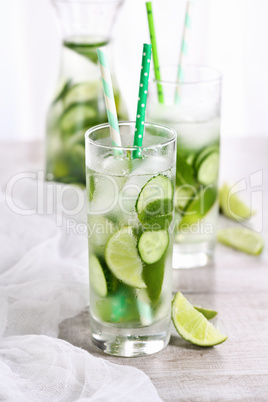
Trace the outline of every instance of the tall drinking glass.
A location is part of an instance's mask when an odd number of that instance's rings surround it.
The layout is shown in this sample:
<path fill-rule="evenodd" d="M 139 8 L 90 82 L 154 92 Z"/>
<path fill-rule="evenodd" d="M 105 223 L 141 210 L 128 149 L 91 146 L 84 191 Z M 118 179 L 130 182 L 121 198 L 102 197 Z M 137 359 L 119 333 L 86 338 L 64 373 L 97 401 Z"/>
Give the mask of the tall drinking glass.
<path fill-rule="evenodd" d="M 175 226 L 174 245 L 173 268 L 186 268 L 203 266 L 213 259 L 214 250 L 216 242 L 216 228 L 218 213 L 218 181 L 220 138 L 221 77 L 221 73 L 213 69 L 200 66 L 189 66 L 185 68 L 183 80 L 178 84 L 176 79 L 178 66 L 164 66 L 160 68 L 162 81 L 154 81 L 150 83 L 148 92 L 147 115 L 148 120 L 164 124 L 175 129 L 177 133 L 177 164 L 176 168 L 175 217 Z M 164 103 L 158 102 L 157 83 L 162 87 L 164 97 Z"/>
<path fill-rule="evenodd" d="M 133 151 L 138 150 L 132 146 L 136 124 L 132 122 L 119 122 L 122 147 L 113 147 L 110 136 L 109 125 L 105 124 L 94 127 L 86 132 L 86 165 L 88 220 L 89 271 L 90 279 L 90 325 L 94 344 L 106 353 L 121 356 L 140 356 L 158 352 L 167 345 L 170 335 L 172 252 L 173 245 L 172 232 L 173 226 L 176 146 L 176 134 L 174 130 L 156 124 L 145 124 L 144 140 L 141 148 L 141 158 L 133 159 Z"/>

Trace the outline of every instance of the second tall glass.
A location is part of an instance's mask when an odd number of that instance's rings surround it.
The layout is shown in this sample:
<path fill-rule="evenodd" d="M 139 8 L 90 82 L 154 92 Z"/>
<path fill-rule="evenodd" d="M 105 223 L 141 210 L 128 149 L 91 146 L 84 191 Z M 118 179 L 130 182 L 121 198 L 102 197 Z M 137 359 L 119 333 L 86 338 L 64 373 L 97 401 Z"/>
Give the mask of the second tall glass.
<path fill-rule="evenodd" d="M 175 129 L 177 133 L 177 156 L 175 206 L 176 207 L 175 240 L 173 263 L 173 268 L 186 268 L 203 266 L 212 260 L 216 241 L 216 228 L 218 213 L 218 182 L 220 139 L 221 76 L 219 72 L 210 68 L 198 66 L 185 67 L 183 81 L 178 84 L 177 79 L 178 66 L 161 67 L 162 81 L 156 81 L 151 82 L 148 93 L 147 120 L 162 123 Z M 157 91 L 159 87 L 163 89 L 164 103 L 159 103 Z"/>

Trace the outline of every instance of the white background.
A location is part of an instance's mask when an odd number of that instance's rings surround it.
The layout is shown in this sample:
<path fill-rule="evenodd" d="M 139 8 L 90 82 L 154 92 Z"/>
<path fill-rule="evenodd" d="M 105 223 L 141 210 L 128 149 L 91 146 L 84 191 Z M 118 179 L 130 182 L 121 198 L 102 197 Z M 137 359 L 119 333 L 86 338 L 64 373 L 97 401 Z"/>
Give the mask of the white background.
<path fill-rule="evenodd" d="M 267 49 L 268 27 L 268 0 L 196 0 L 194 10 L 188 56 L 190 63 L 211 65 L 219 69 L 223 72 L 222 137 L 247 136 L 268 136 L 268 53 Z M 45 121 L 46 111 L 56 83 L 59 66 L 61 37 L 54 9 L 49 0 L 8 0 L 0 3 L 0 139 L 11 140 L 32 140 L 42 138 L 45 134 Z M 149 38 L 145 5 L 145 0 L 126 0 L 118 18 L 114 31 L 114 60 L 118 81 L 129 106 L 130 117 L 135 118 L 142 43 L 149 42 Z M 185 4 L 185 0 L 153 0 L 160 63 L 176 63 L 178 59 Z"/>

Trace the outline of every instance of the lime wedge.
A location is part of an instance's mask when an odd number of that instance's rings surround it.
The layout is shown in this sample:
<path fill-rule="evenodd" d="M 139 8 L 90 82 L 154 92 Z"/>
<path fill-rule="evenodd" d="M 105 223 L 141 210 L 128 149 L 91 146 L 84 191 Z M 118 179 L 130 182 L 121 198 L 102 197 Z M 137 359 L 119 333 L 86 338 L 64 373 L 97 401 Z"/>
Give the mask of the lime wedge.
<path fill-rule="evenodd" d="M 208 347 L 217 345 L 226 341 L 227 337 L 224 335 L 210 323 L 208 321 L 203 314 L 196 310 L 182 294 L 179 291 L 175 296 L 172 302 L 172 318 L 175 328 L 182 338 L 196 345 Z"/>
<path fill-rule="evenodd" d="M 179 224 L 179 228 L 181 228 L 189 225 L 189 226 L 197 222 L 205 216 L 209 211 L 216 201 L 217 197 L 217 191 L 215 187 L 208 187 L 201 190 L 193 200 L 189 203 Z"/>
<path fill-rule="evenodd" d="M 203 308 L 196 306 L 193 307 L 198 311 L 203 314 L 204 317 L 208 320 L 212 319 L 213 318 L 218 314 L 216 311 L 208 309 Z"/>
<path fill-rule="evenodd" d="M 219 191 L 219 202 L 222 213 L 227 217 L 231 219 L 239 221 L 249 219 L 253 213 L 249 207 L 235 194 L 230 194 L 231 190 L 231 186 L 225 183 Z"/>
<path fill-rule="evenodd" d="M 243 228 L 228 228 L 218 231 L 217 237 L 219 242 L 223 244 L 236 249 L 252 255 L 258 255 L 262 252 L 264 244 L 261 235 L 249 229 Z"/>
<path fill-rule="evenodd" d="M 112 235 L 107 244 L 105 251 L 105 258 L 108 266 L 115 276 L 124 283 L 130 286 L 138 288 L 145 288 L 146 286 L 142 278 L 142 263 L 137 250 L 136 245 L 136 240 L 132 232 L 132 227 L 124 227 Z"/>

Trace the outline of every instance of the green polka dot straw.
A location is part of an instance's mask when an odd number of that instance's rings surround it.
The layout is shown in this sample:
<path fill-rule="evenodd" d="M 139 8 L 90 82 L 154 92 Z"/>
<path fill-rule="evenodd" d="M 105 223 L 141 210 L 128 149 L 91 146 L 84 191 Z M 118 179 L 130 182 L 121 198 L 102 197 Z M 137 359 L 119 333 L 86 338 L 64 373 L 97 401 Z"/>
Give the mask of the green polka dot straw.
<path fill-rule="evenodd" d="M 152 45 L 148 44 L 144 44 L 143 47 L 142 63 L 141 70 L 140 79 L 138 100 L 137 109 L 135 130 L 134 139 L 134 146 L 138 147 L 142 147 L 144 129 L 145 117 L 147 98 L 148 86 L 150 67 L 151 59 Z M 138 158 L 141 152 L 138 148 L 137 150 L 133 152 L 133 158 Z"/>

